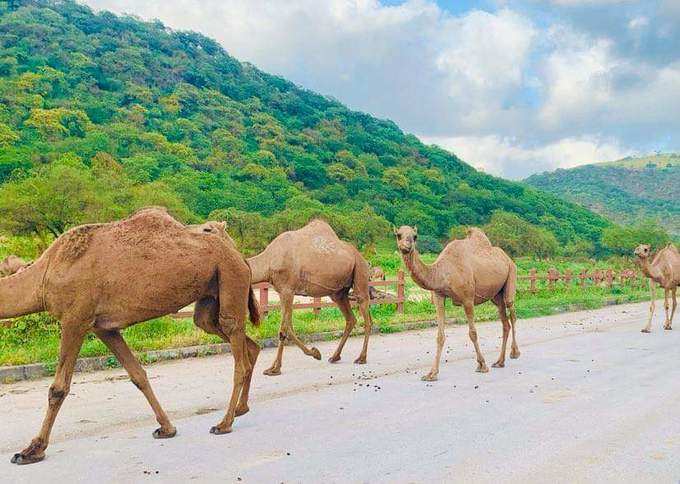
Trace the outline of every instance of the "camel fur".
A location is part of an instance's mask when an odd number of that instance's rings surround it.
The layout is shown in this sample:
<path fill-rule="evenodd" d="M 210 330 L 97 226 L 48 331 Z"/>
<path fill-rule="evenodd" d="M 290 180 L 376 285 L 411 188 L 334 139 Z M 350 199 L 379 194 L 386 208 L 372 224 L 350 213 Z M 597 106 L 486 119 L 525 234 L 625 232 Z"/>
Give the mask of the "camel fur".
<path fill-rule="evenodd" d="M 339 239 L 331 227 L 323 220 L 313 220 L 301 229 L 280 234 L 258 255 L 247 259 L 252 271 L 253 283 L 267 282 L 274 286 L 280 297 L 282 314 L 277 355 L 271 367 L 264 371 L 265 376 L 280 375 L 285 341 L 289 338 L 307 355 L 321 360 L 321 354 L 316 347 L 309 348 L 296 336 L 292 322 L 292 308 L 295 295 L 318 297 L 329 296 L 338 306 L 347 322 L 336 352 L 328 359 L 332 363 L 339 361 L 344 346 L 356 323 L 348 295 L 351 288 L 364 322 L 364 340 L 362 350 L 355 363 L 360 364 L 366 363 L 368 343 L 372 325 L 369 309 L 369 265 L 355 247 Z"/>
<path fill-rule="evenodd" d="M 648 321 L 646 325 L 641 331 L 645 333 L 650 333 L 652 320 L 655 309 L 656 289 L 655 283 L 664 288 L 664 303 L 665 313 L 664 330 L 672 330 L 672 322 L 677 306 L 677 289 L 680 284 L 680 253 L 674 245 L 670 244 L 660 250 L 652 259 L 650 244 L 641 244 L 633 251 L 637 258 L 637 262 L 645 276 L 649 278 L 650 296 L 650 308 Z M 672 297 L 672 308 L 669 313 L 671 295 Z"/>
<path fill-rule="evenodd" d="M 426 381 L 436 380 L 438 376 L 442 350 L 445 340 L 444 326 L 445 322 L 445 298 L 450 298 L 455 305 L 463 306 L 469 326 L 469 336 L 475 348 L 478 365 L 477 372 L 489 372 L 480 349 L 474 319 L 474 306 L 491 300 L 497 307 L 503 327 L 503 338 L 500 356 L 493 366 L 498 368 L 504 367 L 508 335 L 512 329 L 511 358 L 518 358 L 520 354 L 515 337 L 516 319 L 514 305 L 516 290 L 516 266 L 507 254 L 501 249 L 492 245 L 484 233 L 480 229 L 474 228 L 469 229 L 466 239 L 450 241 L 432 265 L 427 265 L 421 259 L 416 246 L 418 234 L 416 227 L 402 226 L 398 229 L 394 229 L 397 244 L 405 264 L 417 285 L 432 292 L 437 314 L 438 327 L 436 356 L 431 371 L 421 378 Z"/>
<path fill-rule="evenodd" d="M 187 227 L 172 218 L 164 209 L 148 208 L 118 222 L 78 226 L 60 236 L 36 262 L 21 272 L 0 280 L 0 318 L 11 318 L 46 310 L 61 323 L 60 354 L 53 383 L 48 391 L 48 409 L 41 429 L 28 447 L 12 458 L 13 463 L 26 464 L 43 460 L 56 416 L 69 391 L 76 359 L 86 334 L 93 331 L 117 358 L 149 402 L 160 426 L 152 435 L 156 438 L 171 438 L 177 432 L 156 398 L 144 370 L 121 336 L 122 329 L 140 322 L 174 313 L 197 300 L 196 322 L 199 326 L 229 342 L 235 360 L 233 389 L 226 414 L 221 422 L 210 430 L 213 434 L 230 432 L 235 417 L 248 411 L 247 400 L 252 372 L 259 350 L 257 344 L 245 335 L 245 323 L 249 310 L 251 322 L 258 325 L 259 317 L 250 282 L 250 271 L 243 257 L 234 247 L 221 225 L 214 222 Z M 214 319 L 208 319 L 207 312 L 219 308 Z"/>

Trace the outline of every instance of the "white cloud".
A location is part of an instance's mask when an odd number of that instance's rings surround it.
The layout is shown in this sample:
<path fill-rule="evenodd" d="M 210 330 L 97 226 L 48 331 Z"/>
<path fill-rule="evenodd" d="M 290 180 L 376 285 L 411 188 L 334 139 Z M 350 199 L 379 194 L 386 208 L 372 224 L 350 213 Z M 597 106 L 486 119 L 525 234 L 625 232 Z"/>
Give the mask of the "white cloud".
<path fill-rule="evenodd" d="M 603 6 L 620 4 L 633 3 L 639 2 L 639 0 L 548 0 L 551 4 L 562 6 Z"/>
<path fill-rule="evenodd" d="M 521 178 L 538 171 L 545 171 L 560 168 L 570 168 L 579 165 L 619 159 L 627 156 L 637 154 L 634 150 L 623 148 L 614 140 L 603 140 L 589 137 L 577 138 L 565 138 L 542 146 L 532 147 L 523 146 L 517 139 L 505 138 L 491 135 L 482 137 L 462 137 L 440 138 L 420 137 L 425 143 L 438 145 L 454 153 L 477 168 L 492 174 L 506 177 Z"/>

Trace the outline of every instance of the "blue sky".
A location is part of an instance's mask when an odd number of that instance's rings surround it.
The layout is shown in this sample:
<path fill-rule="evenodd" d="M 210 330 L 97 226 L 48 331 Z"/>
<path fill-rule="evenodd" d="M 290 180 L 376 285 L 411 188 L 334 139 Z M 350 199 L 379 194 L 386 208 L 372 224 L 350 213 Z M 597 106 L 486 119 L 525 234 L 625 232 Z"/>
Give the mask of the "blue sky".
<path fill-rule="evenodd" d="M 219 41 L 229 53 L 264 70 L 284 76 L 302 86 L 340 100 L 352 108 L 390 119 L 426 142 L 439 144 L 484 171 L 510 178 L 523 178 L 531 173 L 657 151 L 680 151 L 680 6 L 679 0 L 206 0 L 84 0 L 88 5 L 150 19 L 157 18 L 173 28 L 197 30 Z"/>

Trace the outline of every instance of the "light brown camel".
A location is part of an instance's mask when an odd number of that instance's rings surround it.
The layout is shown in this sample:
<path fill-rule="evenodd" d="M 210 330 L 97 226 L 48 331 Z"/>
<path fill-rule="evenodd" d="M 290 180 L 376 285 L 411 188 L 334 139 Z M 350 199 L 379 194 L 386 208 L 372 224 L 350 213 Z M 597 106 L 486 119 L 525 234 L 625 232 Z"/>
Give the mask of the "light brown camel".
<path fill-rule="evenodd" d="M 516 289 L 516 266 L 503 250 L 497 247 L 493 247 L 484 233 L 476 228 L 469 228 L 466 239 L 450 241 L 432 265 L 426 265 L 421 259 L 416 247 L 417 235 L 417 228 L 403 226 L 394 230 L 402 257 L 414 280 L 420 287 L 432 291 L 437 313 L 438 328 L 437 341 L 437 350 L 432 370 L 421 378 L 426 381 L 437 380 L 442 350 L 445 339 L 444 327 L 445 321 L 445 300 L 448 296 L 455 305 L 463 305 L 469 327 L 469 336 L 475 348 L 478 365 L 477 372 L 488 372 L 488 368 L 479 347 L 477 333 L 474 321 L 474 306 L 490 300 L 496 305 L 503 325 L 503 337 L 500 357 L 492 366 L 504 367 L 508 334 L 512 328 L 511 358 L 518 358 L 520 354 L 515 337 L 516 319 L 514 305 Z"/>
<path fill-rule="evenodd" d="M 650 305 L 649 318 L 647 324 L 641 331 L 645 333 L 651 333 L 651 324 L 655 308 L 656 290 L 655 283 L 664 288 L 664 296 L 665 318 L 664 329 L 668 330 L 672 330 L 672 322 L 677 305 L 677 289 L 680 284 L 680 254 L 677 248 L 671 244 L 662 249 L 654 256 L 650 263 L 651 253 L 651 249 L 650 245 L 642 244 L 635 249 L 634 253 L 637 257 L 637 262 L 645 276 L 649 278 L 650 292 L 651 301 Z M 669 317 L 669 299 L 672 294 L 672 309 Z"/>
<path fill-rule="evenodd" d="M 0 277 L 5 277 L 16 273 L 22 270 L 31 264 L 24 261 L 24 260 L 15 255 L 8 255 L 0 264 Z"/>
<path fill-rule="evenodd" d="M 85 225 L 73 229 L 60 236 L 35 263 L 22 272 L 0 279 L 0 317 L 5 318 L 47 311 L 61 322 L 60 354 L 53 383 L 48 391 L 48 409 L 39 433 L 23 451 L 14 455 L 12 463 L 25 464 L 42 461 L 56 416 L 69 391 L 72 375 L 78 354 L 86 334 L 93 331 L 117 358 L 149 402 L 161 427 L 153 432 L 154 438 L 171 438 L 177 431 L 155 397 L 144 370 L 121 336 L 121 330 L 136 323 L 176 312 L 194 301 L 198 301 L 195 318 L 200 327 L 229 341 L 235 361 L 234 384 L 227 412 L 222 421 L 210 430 L 213 434 L 230 432 L 234 417 L 247 412 L 248 389 L 259 347 L 244 334 L 247 313 L 254 324 L 260 321 L 250 282 L 250 269 L 219 223 L 187 227 L 173 219 L 164 209 L 150 208 L 139 211 L 128 219 L 112 223 Z M 218 306 L 219 300 L 219 324 L 211 324 L 212 316 Z"/>
<path fill-rule="evenodd" d="M 318 297 L 329 296 L 338 306 L 346 321 L 346 326 L 336 351 L 328 360 L 332 363 L 340 360 L 343 347 L 356 323 L 348 295 L 351 288 L 358 302 L 359 310 L 363 318 L 365 334 L 362 351 L 354 363 L 361 364 L 366 363 L 368 343 L 371 330 L 371 319 L 369 308 L 368 264 L 355 247 L 339 239 L 331 227 L 323 220 L 313 220 L 301 229 L 280 234 L 258 255 L 247 259 L 252 271 L 253 283 L 268 282 L 273 285 L 280 297 L 282 315 L 280 327 L 278 351 L 272 366 L 263 372 L 266 376 L 280 375 L 285 340 L 289 338 L 306 354 L 320 360 L 322 356 L 316 347 L 308 348 L 295 333 L 292 322 L 292 308 L 295 295 Z"/>

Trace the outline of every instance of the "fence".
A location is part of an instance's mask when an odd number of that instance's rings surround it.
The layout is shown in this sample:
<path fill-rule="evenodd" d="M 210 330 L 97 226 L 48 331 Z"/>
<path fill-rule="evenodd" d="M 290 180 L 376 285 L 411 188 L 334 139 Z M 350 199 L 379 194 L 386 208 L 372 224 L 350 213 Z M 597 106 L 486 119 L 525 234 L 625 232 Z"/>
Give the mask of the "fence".
<path fill-rule="evenodd" d="M 607 288 L 612 288 L 617 279 L 620 285 L 624 285 L 629 284 L 633 287 L 639 287 L 644 282 L 645 278 L 639 273 L 633 270 L 625 269 L 617 272 L 613 269 L 597 269 L 591 272 L 586 269 L 582 269 L 578 274 L 573 274 L 572 270 L 566 270 L 562 273 L 553 268 L 549 269 L 545 275 L 539 275 L 536 269 L 532 268 L 527 276 L 518 276 L 519 281 L 529 281 L 528 291 L 534 294 L 538 291 L 537 284 L 538 281 L 546 281 L 549 290 L 554 290 L 558 281 L 563 281 L 567 286 L 576 281 L 581 288 L 586 286 L 587 281 L 591 281 L 595 285 L 599 285 L 604 284 Z M 518 291 L 524 289 L 518 287 Z"/>
<path fill-rule="evenodd" d="M 404 313 L 405 291 L 405 278 L 403 270 L 398 270 L 396 280 L 373 281 L 369 281 L 369 287 L 371 296 L 370 305 L 385 304 L 396 304 L 397 313 Z M 258 294 L 258 300 L 261 313 L 265 315 L 271 310 L 279 308 L 280 304 L 274 304 L 270 303 L 269 293 L 271 288 L 270 283 L 259 283 L 252 286 Z M 322 308 L 336 306 L 335 302 L 325 302 L 320 298 L 314 297 L 312 302 L 298 303 L 293 303 L 293 310 L 298 309 L 312 309 L 317 316 Z M 172 317 L 179 318 L 193 317 L 193 311 L 183 311 L 172 315 Z M 390 287 L 394 287 L 394 293 L 374 290 L 378 287 Z M 352 299 L 350 294 L 350 300 L 353 307 L 357 303 Z"/>

